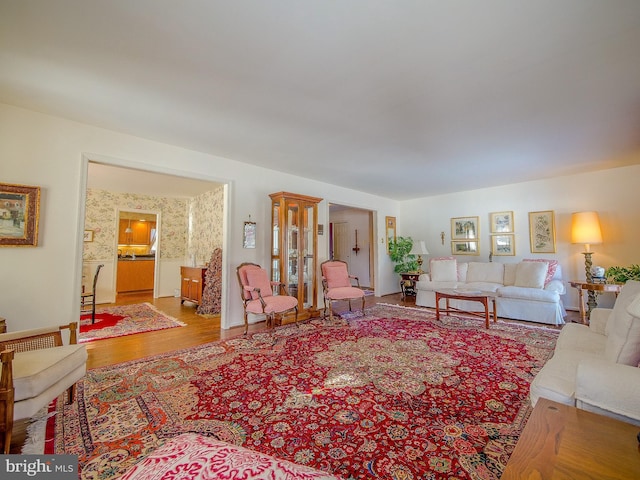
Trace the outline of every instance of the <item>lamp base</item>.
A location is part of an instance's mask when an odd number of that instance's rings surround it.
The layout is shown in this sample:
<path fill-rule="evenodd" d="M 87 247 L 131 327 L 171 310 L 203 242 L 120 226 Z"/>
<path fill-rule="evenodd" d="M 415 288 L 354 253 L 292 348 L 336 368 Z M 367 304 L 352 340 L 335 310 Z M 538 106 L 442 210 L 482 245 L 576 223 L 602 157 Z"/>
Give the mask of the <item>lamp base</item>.
<path fill-rule="evenodd" d="M 592 252 L 582 252 L 585 257 L 585 269 L 586 279 L 587 283 L 592 284 L 593 282 L 593 276 L 591 271 L 592 267 Z M 592 290 L 588 290 L 587 307 L 586 317 L 589 319 L 592 310 L 597 307 L 597 293 Z"/>

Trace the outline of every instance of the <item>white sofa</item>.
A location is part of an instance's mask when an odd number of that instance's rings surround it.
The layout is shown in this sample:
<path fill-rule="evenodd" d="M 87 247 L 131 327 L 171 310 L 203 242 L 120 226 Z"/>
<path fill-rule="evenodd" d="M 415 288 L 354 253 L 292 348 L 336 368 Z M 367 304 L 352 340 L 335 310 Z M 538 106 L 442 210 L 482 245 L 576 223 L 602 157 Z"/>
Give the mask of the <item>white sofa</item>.
<path fill-rule="evenodd" d="M 561 297 L 566 291 L 562 278 L 562 273 L 557 261 L 533 259 L 515 263 L 483 262 L 458 262 L 453 256 L 430 259 L 430 270 L 428 274 L 421 274 L 416 285 L 416 305 L 435 308 L 435 291 L 441 289 L 450 289 L 492 292 L 496 294 L 497 313 L 499 317 L 557 325 L 564 324 L 565 311 Z M 450 305 L 455 308 L 472 311 L 477 310 L 477 302 L 451 300 Z"/>
<path fill-rule="evenodd" d="M 552 357 L 535 377 L 530 387 L 530 398 L 533 405 L 542 397 L 561 403 L 613 417 L 631 423 L 640 425 L 640 319 L 640 282 L 630 281 L 625 284 L 612 309 L 595 308 L 591 313 L 590 325 L 566 324 L 560 334 Z"/>

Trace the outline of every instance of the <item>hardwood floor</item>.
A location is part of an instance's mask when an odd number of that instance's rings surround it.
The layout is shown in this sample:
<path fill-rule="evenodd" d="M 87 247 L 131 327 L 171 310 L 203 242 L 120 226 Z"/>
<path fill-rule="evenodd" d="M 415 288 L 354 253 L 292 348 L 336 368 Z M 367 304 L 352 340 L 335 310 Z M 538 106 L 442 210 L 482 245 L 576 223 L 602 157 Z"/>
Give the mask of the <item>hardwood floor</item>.
<path fill-rule="evenodd" d="M 115 304 L 102 305 L 100 307 L 147 302 L 169 315 L 187 324 L 185 327 L 175 328 L 108 339 L 99 340 L 86 343 L 88 354 L 87 368 L 91 369 L 138 359 L 241 335 L 244 327 L 236 327 L 226 330 L 220 330 L 220 316 L 208 318 L 197 315 L 195 305 L 189 303 L 181 304 L 180 299 L 173 297 L 153 298 L 150 294 L 131 294 L 118 296 Z M 403 301 L 401 293 L 380 297 L 366 296 L 366 307 L 381 302 L 406 306 L 415 306 L 415 297 L 408 297 Z M 11 453 L 19 454 L 26 435 L 26 422 L 22 421 L 14 425 Z M 249 326 L 249 333 L 267 329 L 264 321 Z M 567 322 L 579 320 L 579 312 L 568 312 Z"/>

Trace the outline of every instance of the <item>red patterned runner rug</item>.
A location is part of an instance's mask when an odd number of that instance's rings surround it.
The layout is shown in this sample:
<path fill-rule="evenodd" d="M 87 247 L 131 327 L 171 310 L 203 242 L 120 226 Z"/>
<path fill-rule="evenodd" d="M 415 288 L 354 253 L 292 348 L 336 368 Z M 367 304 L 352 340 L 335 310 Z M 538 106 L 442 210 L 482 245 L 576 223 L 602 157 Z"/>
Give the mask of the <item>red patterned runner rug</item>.
<path fill-rule="evenodd" d="M 182 326 L 185 324 L 165 314 L 149 303 L 134 304 L 100 308 L 96 313 L 95 323 L 91 324 L 91 314 L 85 314 L 80 317 L 80 323 L 79 342 L 85 342 L 98 339 L 112 338 L 122 336 Z"/>
<path fill-rule="evenodd" d="M 558 330 L 499 322 L 486 331 L 482 320 L 451 317 L 436 322 L 431 311 L 398 307 L 374 306 L 362 318 L 329 322 L 318 319 L 303 324 L 276 329 L 274 346 L 268 333 L 228 340 L 132 362 L 90 370 L 78 386 L 79 402 L 71 406 L 58 401 L 54 438 L 48 441 L 47 453 L 79 454 L 82 478 L 114 478 L 170 438 L 184 432 L 197 432 L 294 462 L 325 470 L 343 478 L 432 479 L 446 478 L 499 479 L 530 412 L 528 392 L 532 378 L 552 354 Z"/>

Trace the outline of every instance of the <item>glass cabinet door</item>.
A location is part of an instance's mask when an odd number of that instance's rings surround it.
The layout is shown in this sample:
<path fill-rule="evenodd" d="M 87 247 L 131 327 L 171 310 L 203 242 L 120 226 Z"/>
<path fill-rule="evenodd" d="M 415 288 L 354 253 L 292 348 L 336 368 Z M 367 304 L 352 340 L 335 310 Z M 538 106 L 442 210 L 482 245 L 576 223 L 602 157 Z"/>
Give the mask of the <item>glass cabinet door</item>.
<path fill-rule="evenodd" d="M 302 297 L 304 308 L 309 308 L 313 303 L 313 278 L 315 275 L 315 253 L 314 249 L 315 223 L 315 205 L 306 205 L 302 213 L 302 219 L 303 231 L 301 237 L 301 247 L 302 253 L 301 258 L 303 276 L 301 288 L 303 289 L 303 297 Z"/>

